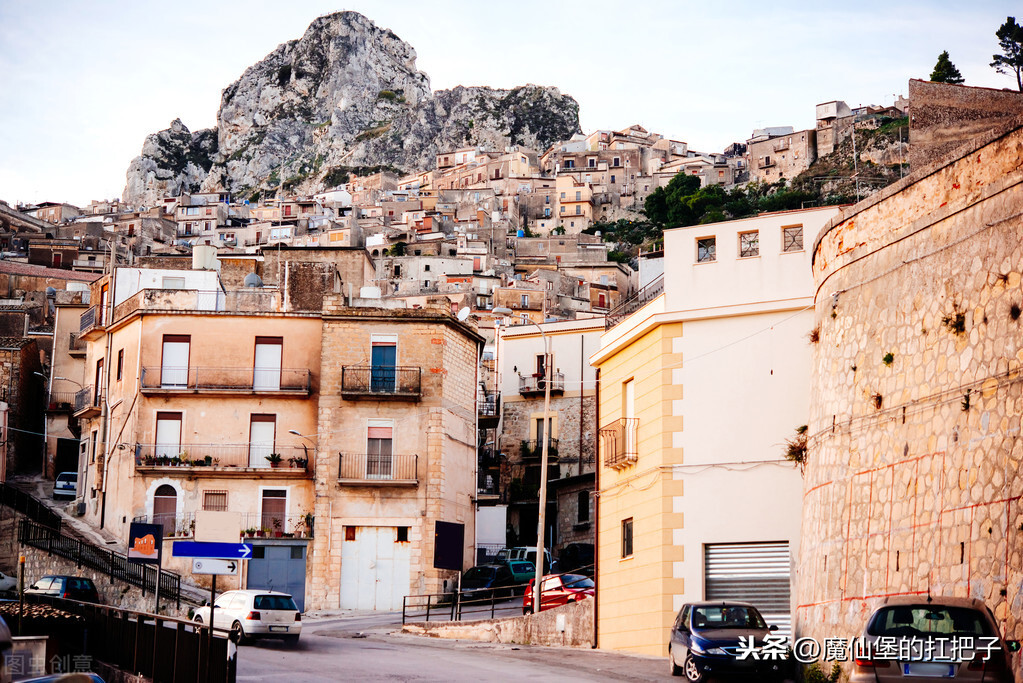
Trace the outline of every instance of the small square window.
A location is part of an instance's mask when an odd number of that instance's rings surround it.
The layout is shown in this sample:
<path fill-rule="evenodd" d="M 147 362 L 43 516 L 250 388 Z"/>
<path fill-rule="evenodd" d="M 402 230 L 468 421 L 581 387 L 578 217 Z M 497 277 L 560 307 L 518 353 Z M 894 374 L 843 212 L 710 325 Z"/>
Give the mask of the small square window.
<path fill-rule="evenodd" d="M 210 511 L 228 511 L 227 503 L 228 493 L 226 490 L 206 490 L 203 495 L 203 510 Z"/>
<path fill-rule="evenodd" d="M 259 545 L 253 545 L 251 559 L 265 559 L 265 546 Z"/>
<path fill-rule="evenodd" d="M 699 263 L 716 261 L 716 237 L 702 238 L 697 240 L 697 261 Z"/>
<path fill-rule="evenodd" d="M 403 527 L 396 527 L 397 531 L 396 542 L 408 542 L 409 538 L 409 527 L 401 526 Z"/>
<path fill-rule="evenodd" d="M 751 231 L 739 234 L 739 258 L 759 256 L 759 231 Z"/>
<path fill-rule="evenodd" d="M 621 530 L 621 558 L 627 558 L 633 556 L 633 518 L 629 518 L 622 521 Z"/>
<path fill-rule="evenodd" d="M 783 228 L 783 252 L 803 251 L 803 226 L 791 226 Z"/>
<path fill-rule="evenodd" d="M 352 526 L 345 526 L 345 541 L 356 541 L 356 527 Z"/>
<path fill-rule="evenodd" d="M 303 559 L 304 549 L 302 546 L 292 546 L 290 549 L 290 559 Z"/>

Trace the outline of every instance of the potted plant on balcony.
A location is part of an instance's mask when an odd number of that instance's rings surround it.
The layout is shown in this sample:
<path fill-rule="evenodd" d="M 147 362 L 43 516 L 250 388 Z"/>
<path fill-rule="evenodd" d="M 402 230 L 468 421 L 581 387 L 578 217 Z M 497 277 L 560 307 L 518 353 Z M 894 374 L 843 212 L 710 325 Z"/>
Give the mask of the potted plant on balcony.
<path fill-rule="evenodd" d="M 282 531 L 281 526 L 282 528 L 281 520 L 275 516 L 272 520 L 272 522 L 274 529 L 274 536 L 278 538 L 282 536 Z"/>
<path fill-rule="evenodd" d="M 206 455 L 203 460 L 204 460 L 204 464 L 207 466 L 211 466 L 213 464 L 213 460 L 212 456 L 208 455 Z"/>
<path fill-rule="evenodd" d="M 152 455 L 148 455 L 143 456 L 143 464 L 147 466 L 152 466 L 156 464 L 156 458 Z"/>
<path fill-rule="evenodd" d="M 306 469 L 308 461 L 308 459 L 304 457 L 293 457 L 288 459 L 289 463 L 293 468 L 297 468 Z"/>
<path fill-rule="evenodd" d="M 271 468 L 277 468 L 282 460 L 280 453 L 271 453 L 264 458 L 270 463 Z"/>
<path fill-rule="evenodd" d="M 311 512 L 307 512 L 304 517 L 305 527 L 308 537 L 313 537 L 314 516 Z"/>

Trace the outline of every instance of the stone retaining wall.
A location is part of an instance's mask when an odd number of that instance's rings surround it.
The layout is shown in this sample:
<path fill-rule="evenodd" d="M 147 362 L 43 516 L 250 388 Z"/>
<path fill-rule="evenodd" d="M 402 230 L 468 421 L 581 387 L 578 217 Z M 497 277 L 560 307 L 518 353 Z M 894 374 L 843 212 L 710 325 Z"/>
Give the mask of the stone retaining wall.
<path fill-rule="evenodd" d="M 593 634 L 594 601 L 589 599 L 543 611 L 539 614 L 499 619 L 472 621 L 419 622 L 406 624 L 402 632 L 439 638 L 460 639 L 495 643 L 592 648 Z"/>

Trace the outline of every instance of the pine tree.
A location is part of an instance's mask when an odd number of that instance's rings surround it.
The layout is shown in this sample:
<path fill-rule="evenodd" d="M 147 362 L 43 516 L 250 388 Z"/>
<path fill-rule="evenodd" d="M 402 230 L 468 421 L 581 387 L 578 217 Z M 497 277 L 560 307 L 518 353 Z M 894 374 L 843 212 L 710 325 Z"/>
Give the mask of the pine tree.
<path fill-rule="evenodd" d="M 990 65 L 999 73 L 1014 73 L 1017 79 L 1018 89 L 1023 93 L 1023 26 L 1018 25 L 1014 17 L 1007 17 L 1006 21 L 996 32 L 1002 54 L 993 56 L 993 61 Z"/>
<path fill-rule="evenodd" d="M 933 82 L 956 84 L 960 84 L 965 83 L 961 73 L 951 61 L 947 49 L 939 55 L 929 79 Z"/>

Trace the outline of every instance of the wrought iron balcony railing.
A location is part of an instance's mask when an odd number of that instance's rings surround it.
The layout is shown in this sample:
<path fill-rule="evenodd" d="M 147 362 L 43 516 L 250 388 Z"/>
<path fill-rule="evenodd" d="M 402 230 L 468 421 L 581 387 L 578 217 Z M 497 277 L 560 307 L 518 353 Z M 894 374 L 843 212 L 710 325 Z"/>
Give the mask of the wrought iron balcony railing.
<path fill-rule="evenodd" d="M 238 444 L 218 444 L 182 443 L 178 444 L 135 444 L 134 451 L 136 468 L 185 468 L 192 473 L 199 468 L 209 468 L 210 473 L 241 468 L 264 469 L 277 469 L 281 474 L 312 473 L 311 452 L 300 446 L 288 446 L 252 443 Z M 270 461 L 275 453 L 278 457 L 275 463 Z"/>
<path fill-rule="evenodd" d="M 609 329 L 663 293 L 663 274 L 659 276 L 647 284 L 634 295 L 618 305 L 608 313 L 605 319 L 605 331 Z"/>
<path fill-rule="evenodd" d="M 421 397 L 421 368 L 406 366 L 343 366 L 341 394 L 345 398 L 359 398 L 417 400 Z"/>
<path fill-rule="evenodd" d="M 147 366 L 142 368 L 141 384 L 144 393 L 176 392 L 271 392 L 309 394 L 311 386 L 311 372 L 306 369 L 265 369 L 249 367 L 231 368 Z"/>
<path fill-rule="evenodd" d="M 536 375 L 524 376 L 520 375 L 519 380 L 519 392 L 524 395 L 545 393 L 547 379 L 544 375 L 534 376 Z M 560 372 L 556 372 L 552 374 L 550 389 L 552 393 L 564 391 L 564 374 Z"/>
<path fill-rule="evenodd" d="M 534 459 L 538 460 L 542 458 L 543 439 L 537 440 L 524 440 L 520 442 L 520 457 L 523 459 Z M 548 441 L 548 458 L 553 461 L 558 458 L 559 454 L 558 450 L 559 440 L 551 437 Z"/>
<path fill-rule="evenodd" d="M 93 417 L 100 414 L 102 401 L 102 393 L 95 391 L 93 386 L 88 386 L 83 388 L 75 393 L 74 400 L 74 416 L 80 418 Z"/>
<path fill-rule="evenodd" d="M 605 466 L 615 469 L 619 469 L 636 462 L 638 455 L 638 418 L 621 418 L 599 429 L 600 445 Z"/>
<path fill-rule="evenodd" d="M 419 457 L 415 454 L 400 454 L 396 455 L 353 453 L 340 453 L 340 457 L 338 483 L 364 485 L 414 485 L 418 483 L 417 465 Z"/>

